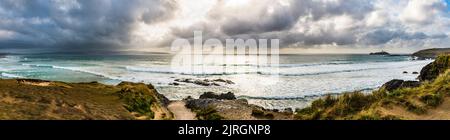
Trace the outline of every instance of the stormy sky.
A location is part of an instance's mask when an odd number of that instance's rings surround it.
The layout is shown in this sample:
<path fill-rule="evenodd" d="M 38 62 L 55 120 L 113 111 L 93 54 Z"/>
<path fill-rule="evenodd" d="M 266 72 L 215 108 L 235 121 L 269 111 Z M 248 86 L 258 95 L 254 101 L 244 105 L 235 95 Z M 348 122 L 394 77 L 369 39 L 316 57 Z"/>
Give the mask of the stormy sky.
<path fill-rule="evenodd" d="M 231 38 L 280 39 L 282 49 L 291 52 L 363 52 L 383 49 L 395 52 L 403 52 L 407 53 L 421 49 L 436 47 L 450 47 L 450 15 L 449 0 L 0 0 L 0 49 L 5 50 L 87 51 L 98 50 L 114 51 L 119 50 L 168 50 L 173 40 L 177 38 L 192 38 L 194 31 L 203 31 L 204 39 L 212 38 L 225 39 Z"/>

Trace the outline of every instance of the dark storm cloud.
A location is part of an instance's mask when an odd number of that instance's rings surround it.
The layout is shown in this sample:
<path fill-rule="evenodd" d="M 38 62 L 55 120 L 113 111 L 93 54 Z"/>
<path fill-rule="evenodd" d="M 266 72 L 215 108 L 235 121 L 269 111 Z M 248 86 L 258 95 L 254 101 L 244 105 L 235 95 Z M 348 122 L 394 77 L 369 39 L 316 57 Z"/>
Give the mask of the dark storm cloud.
<path fill-rule="evenodd" d="M 256 16 L 255 14 L 253 18 L 242 18 L 241 15 L 247 13 L 237 13 L 230 18 L 229 15 L 222 16 L 223 11 L 220 7 L 218 11 L 213 11 L 212 15 L 215 19 L 222 18 L 226 20 L 222 22 L 221 30 L 228 35 L 258 33 L 287 30 L 289 29 L 298 22 L 299 18 L 307 16 L 311 16 L 312 20 L 316 21 L 325 18 L 341 15 L 348 15 L 356 19 L 362 19 L 365 15 L 373 10 L 373 6 L 370 1 L 362 0 L 331 1 L 302 0 L 291 1 L 290 6 L 283 6 L 279 3 L 270 3 L 257 10 L 260 10 Z M 270 6 L 273 9 L 273 13 L 267 12 Z M 252 11 L 256 9 L 248 9 Z"/>
<path fill-rule="evenodd" d="M 289 6 L 285 6 L 275 1 L 255 1 L 265 3 L 262 5 L 252 5 L 253 9 L 245 9 L 242 11 L 235 11 L 231 10 L 227 7 L 223 7 L 227 1 L 219 1 L 212 9 L 209 14 L 209 20 L 206 22 L 201 22 L 187 28 L 175 28 L 171 31 L 175 36 L 188 38 L 193 36 L 193 31 L 199 30 L 204 32 L 205 38 L 218 38 L 223 40 L 226 38 L 259 38 L 280 39 L 282 47 L 294 44 L 300 44 L 306 47 L 312 45 L 329 44 L 346 45 L 356 43 L 356 37 L 357 28 L 351 28 L 344 32 L 331 28 L 321 28 L 319 33 L 314 34 L 308 34 L 304 32 L 295 32 L 291 31 L 301 18 L 305 18 L 308 23 L 301 23 L 299 25 L 317 22 L 334 18 L 345 15 L 355 20 L 363 20 L 367 14 L 374 10 L 372 2 L 364 0 L 328 1 L 306 0 L 297 0 L 289 1 Z M 308 30 L 312 30 L 310 26 L 305 25 Z M 273 11 L 268 12 L 269 9 Z"/>
<path fill-rule="evenodd" d="M 198 30 L 203 31 L 204 38 L 218 38 L 224 40 L 223 38 L 235 38 L 239 37 L 256 38 L 276 38 L 281 40 L 281 47 L 310 47 L 316 45 L 325 45 L 329 44 L 336 45 L 382 45 L 392 40 L 413 40 L 444 39 L 448 37 L 444 33 L 439 33 L 438 37 L 433 33 L 426 33 L 422 31 L 407 31 L 406 24 L 396 21 L 399 19 L 388 19 L 390 14 L 397 18 L 402 11 L 390 11 L 386 10 L 387 14 L 381 15 L 371 22 L 375 22 L 379 21 L 381 27 L 370 27 L 374 24 L 367 24 L 368 17 L 373 13 L 379 12 L 379 8 L 375 7 L 375 3 L 385 1 L 363 0 L 338 0 L 334 1 L 304 0 L 296 0 L 286 1 L 288 6 L 282 4 L 278 1 L 266 0 L 256 0 L 252 2 L 248 8 L 240 9 L 235 9 L 224 6 L 228 2 L 225 0 L 218 2 L 211 10 L 207 21 L 203 21 L 187 28 L 176 28 L 171 31 L 175 36 L 188 38 L 193 36 L 193 31 Z M 412 1 L 408 1 L 402 4 L 407 4 Z M 434 1 L 435 5 L 439 5 L 439 3 Z M 298 31 L 299 26 L 302 30 Z M 341 24 L 339 20 L 344 21 Z M 440 23 L 429 19 L 433 22 Z"/>
<path fill-rule="evenodd" d="M 175 38 L 193 38 L 193 31 L 203 31 L 203 39 L 214 38 L 224 40 L 229 38 L 256 39 L 280 39 L 281 47 L 312 47 L 318 45 L 344 45 L 353 46 L 382 45 L 396 40 L 413 41 L 426 41 L 430 39 L 440 39 L 448 42 L 449 28 L 449 18 L 448 12 L 442 12 L 443 7 L 448 7 L 439 0 L 422 1 L 418 0 L 402 0 L 398 2 L 394 0 L 248 0 L 247 4 L 235 6 L 227 6 L 228 0 L 215 0 L 206 14 L 189 13 L 199 9 L 184 9 L 187 5 L 182 5 L 176 0 L 0 0 L 0 47 L 33 48 L 47 48 L 65 50 L 80 50 L 84 51 L 105 49 L 107 50 L 124 49 L 137 46 L 168 47 Z M 151 26 L 142 29 L 150 29 L 134 34 L 135 30 L 143 24 Z M 183 15 L 203 16 L 195 20 L 185 19 Z M 201 1 L 188 1 L 200 5 Z M 425 20 L 428 24 L 416 24 Z M 163 28 L 160 33 L 158 28 Z M 237 3 L 245 2 L 238 0 Z M 427 13 L 422 11 L 433 11 Z M 157 38 L 152 40 L 147 38 Z"/>
<path fill-rule="evenodd" d="M 434 35 L 429 36 L 424 33 L 420 32 L 409 33 L 401 30 L 377 30 L 375 31 L 366 33 L 360 40 L 358 40 L 360 43 L 370 45 L 376 45 L 388 43 L 388 42 L 396 39 L 405 40 L 414 40 L 433 39 L 444 39 L 448 37 L 448 36 L 444 34 Z"/>
<path fill-rule="evenodd" d="M 172 1 L 152 0 L 77 0 L 4 0 L 0 2 L 0 29 L 12 32 L 14 37 L 9 42 L 19 41 L 26 42 L 30 45 L 36 45 L 39 47 L 48 47 L 70 49 L 109 49 L 121 46 L 126 46 L 130 41 L 130 32 L 136 23 L 143 22 L 149 24 L 169 18 L 176 7 Z"/>

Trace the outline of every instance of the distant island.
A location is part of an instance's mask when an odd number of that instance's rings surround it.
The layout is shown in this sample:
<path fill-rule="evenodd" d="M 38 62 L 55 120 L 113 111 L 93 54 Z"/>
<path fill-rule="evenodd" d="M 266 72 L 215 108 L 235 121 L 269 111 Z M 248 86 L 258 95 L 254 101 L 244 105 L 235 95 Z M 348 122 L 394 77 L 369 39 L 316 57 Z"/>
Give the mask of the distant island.
<path fill-rule="evenodd" d="M 431 49 L 427 49 L 418 51 L 412 54 L 412 56 L 417 57 L 417 59 L 433 59 L 437 57 L 438 55 L 443 54 L 450 54 L 450 48 L 433 48 Z"/>
<path fill-rule="evenodd" d="M 389 55 L 391 54 L 385 51 L 380 51 L 382 52 L 375 52 L 368 54 L 371 55 Z"/>

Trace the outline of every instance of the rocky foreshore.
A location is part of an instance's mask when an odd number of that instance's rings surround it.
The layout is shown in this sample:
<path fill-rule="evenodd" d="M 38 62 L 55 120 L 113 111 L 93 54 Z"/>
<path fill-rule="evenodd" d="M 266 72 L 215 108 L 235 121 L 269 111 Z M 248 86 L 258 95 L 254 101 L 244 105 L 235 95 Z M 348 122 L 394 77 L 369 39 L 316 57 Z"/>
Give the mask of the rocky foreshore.
<path fill-rule="evenodd" d="M 177 86 L 182 84 L 179 83 L 188 83 L 203 86 L 219 86 L 229 84 L 233 84 L 235 83 L 230 80 L 218 79 L 197 79 L 188 78 L 184 79 L 175 79 L 173 83 L 170 83 L 170 85 L 172 85 Z"/>
<path fill-rule="evenodd" d="M 219 120 L 223 119 L 230 120 L 258 120 L 262 119 L 267 120 L 289 120 L 294 118 L 292 109 L 278 110 L 274 110 L 266 109 L 262 107 L 254 105 L 248 103 L 246 99 L 237 99 L 234 94 L 230 92 L 222 94 L 218 94 L 211 92 L 206 92 L 201 95 L 199 99 L 194 99 L 190 97 L 183 100 L 186 102 L 186 107 L 192 110 L 197 113 L 197 118 L 201 120 Z"/>

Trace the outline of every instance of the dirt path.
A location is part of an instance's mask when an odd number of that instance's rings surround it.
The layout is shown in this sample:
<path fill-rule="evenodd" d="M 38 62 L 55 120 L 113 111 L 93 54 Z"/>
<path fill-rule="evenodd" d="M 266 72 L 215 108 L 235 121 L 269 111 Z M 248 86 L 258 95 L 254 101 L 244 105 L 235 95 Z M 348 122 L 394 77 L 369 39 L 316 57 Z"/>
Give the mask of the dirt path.
<path fill-rule="evenodd" d="M 191 111 L 191 110 L 185 107 L 185 103 L 182 101 L 173 101 L 168 105 L 168 109 L 174 114 L 175 120 L 196 120 L 195 116 L 197 115 Z"/>

